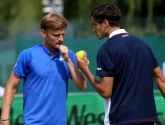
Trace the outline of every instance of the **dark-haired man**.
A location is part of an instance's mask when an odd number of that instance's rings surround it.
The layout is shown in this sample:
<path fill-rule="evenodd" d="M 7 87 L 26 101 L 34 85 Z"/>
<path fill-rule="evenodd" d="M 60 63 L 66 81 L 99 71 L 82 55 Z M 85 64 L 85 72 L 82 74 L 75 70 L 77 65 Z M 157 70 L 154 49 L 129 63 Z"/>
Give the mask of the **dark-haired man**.
<path fill-rule="evenodd" d="M 77 53 L 77 62 L 78 66 L 83 72 L 90 82 L 94 88 L 105 100 L 105 115 L 104 124 L 107 125 L 153 125 L 157 118 L 156 108 L 155 103 L 153 91 L 153 76 L 163 96 L 165 97 L 165 79 L 156 59 L 151 49 L 145 42 L 138 38 L 129 34 L 126 30 L 120 29 L 119 25 L 119 21 L 121 17 L 121 13 L 119 8 L 115 4 L 106 3 L 100 5 L 93 8 L 90 16 L 93 27 L 93 31 L 99 39 L 107 37 L 108 39 L 100 48 L 97 54 L 97 69 L 96 74 L 101 78 L 98 81 L 90 71 L 88 67 L 87 57 L 86 54 L 84 60 L 79 59 Z"/>

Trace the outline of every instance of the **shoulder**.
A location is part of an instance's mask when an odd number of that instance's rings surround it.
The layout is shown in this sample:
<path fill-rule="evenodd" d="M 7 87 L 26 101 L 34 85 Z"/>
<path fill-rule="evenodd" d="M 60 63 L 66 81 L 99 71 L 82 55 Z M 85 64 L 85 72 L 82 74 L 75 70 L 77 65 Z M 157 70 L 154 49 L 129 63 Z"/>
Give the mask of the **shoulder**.
<path fill-rule="evenodd" d="M 69 56 L 71 56 L 71 57 L 75 56 L 75 54 L 71 49 L 68 50 Z"/>
<path fill-rule="evenodd" d="M 22 50 L 19 55 L 19 58 L 27 58 L 25 59 L 31 58 L 33 53 L 37 51 L 38 45 L 35 46 Z"/>
<path fill-rule="evenodd" d="M 67 51 L 72 54 L 74 54 L 74 52 L 70 49 Z"/>
<path fill-rule="evenodd" d="M 20 54 L 28 54 L 34 51 L 36 51 L 39 47 L 39 45 L 34 45 L 36 46 L 33 46 L 29 48 L 22 50 Z"/>

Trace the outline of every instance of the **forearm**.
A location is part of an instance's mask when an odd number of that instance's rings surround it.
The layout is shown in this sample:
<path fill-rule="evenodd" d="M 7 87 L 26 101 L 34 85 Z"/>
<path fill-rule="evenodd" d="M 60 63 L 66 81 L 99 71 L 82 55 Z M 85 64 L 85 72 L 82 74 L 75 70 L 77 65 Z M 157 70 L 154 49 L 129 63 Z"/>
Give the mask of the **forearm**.
<path fill-rule="evenodd" d="M 157 85 L 160 91 L 164 98 L 165 98 L 165 79 L 163 74 L 160 68 L 161 67 L 158 67 L 154 69 L 154 78 Z"/>
<path fill-rule="evenodd" d="M 14 97 L 14 95 L 16 91 L 16 89 L 11 86 L 7 84 L 6 88 L 5 88 L 2 104 L 2 108 L 1 119 L 9 119 L 10 110 Z"/>
<path fill-rule="evenodd" d="M 160 87 L 159 86 L 160 91 L 164 98 L 165 100 L 165 89 Z"/>
<path fill-rule="evenodd" d="M 90 71 L 89 69 L 85 69 L 87 70 L 83 71 L 84 74 L 87 78 L 95 90 L 102 96 L 102 93 L 104 93 L 104 90 L 101 86 L 100 81 L 98 81 Z"/>
<path fill-rule="evenodd" d="M 78 89 L 81 90 L 85 90 L 87 86 L 86 84 L 86 80 L 85 76 L 81 73 L 80 74 L 80 70 L 79 72 L 78 70 L 73 64 L 71 60 L 69 59 L 67 62 L 69 68 L 72 78 L 73 82 Z"/>
<path fill-rule="evenodd" d="M 157 85 L 160 91 L 164 98 L 165 98 L 165 81 L 163 82 L 159 81 L 161 80 L 156 80 Z"/>

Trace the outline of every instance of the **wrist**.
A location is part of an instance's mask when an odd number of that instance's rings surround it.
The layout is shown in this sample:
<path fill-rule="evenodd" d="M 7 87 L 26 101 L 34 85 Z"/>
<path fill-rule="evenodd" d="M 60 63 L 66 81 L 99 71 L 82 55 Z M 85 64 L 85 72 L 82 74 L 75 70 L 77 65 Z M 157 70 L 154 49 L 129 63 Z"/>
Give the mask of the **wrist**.
<path fill-rule="evenodd" d="M 88 75 L 89 71 L 89 67 L 84 67 L 86 68 L 81 69 L 84 75 L 86 76 L 87 73 Z"/>
<path fill-rule="evenodd" d="M 66 63 L 68 63 L 72 62 L 70 58 L 69 57 L 66 61 L 65 59 Z"/>
<path fill-rule="evenodd" d="M 8 118 L 1 118 L 1 122 L 6 121 L 10 121 L 10 119 Z"/>

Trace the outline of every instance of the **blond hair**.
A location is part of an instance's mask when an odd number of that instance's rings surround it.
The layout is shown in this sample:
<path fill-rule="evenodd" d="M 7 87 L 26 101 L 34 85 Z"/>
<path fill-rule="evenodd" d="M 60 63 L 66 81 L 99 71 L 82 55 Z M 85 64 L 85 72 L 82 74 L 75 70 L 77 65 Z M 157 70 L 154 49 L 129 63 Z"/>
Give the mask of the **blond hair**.
<path fill-rule="evenodd" d="M 67 20 L 61 15 L 54 13 L 50 13 L 46 15 L 41 19 L 40 28 L 46 30 L 47 30 L 51 29 L 56 30 L 63 28 L 67 28 L 69 24 Z"/>

